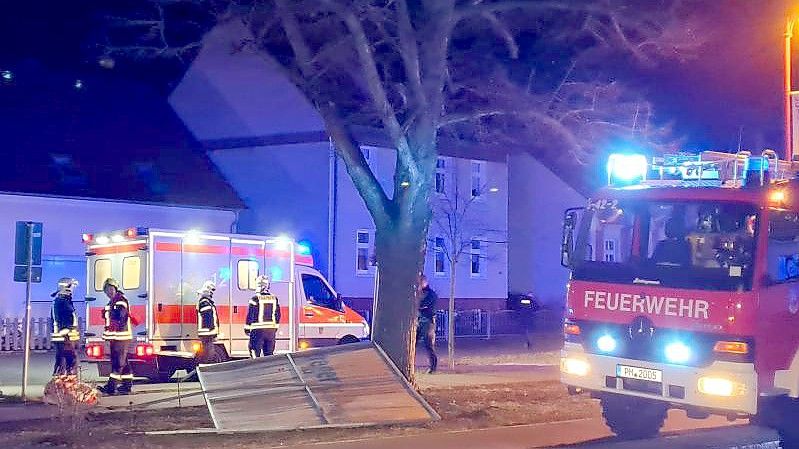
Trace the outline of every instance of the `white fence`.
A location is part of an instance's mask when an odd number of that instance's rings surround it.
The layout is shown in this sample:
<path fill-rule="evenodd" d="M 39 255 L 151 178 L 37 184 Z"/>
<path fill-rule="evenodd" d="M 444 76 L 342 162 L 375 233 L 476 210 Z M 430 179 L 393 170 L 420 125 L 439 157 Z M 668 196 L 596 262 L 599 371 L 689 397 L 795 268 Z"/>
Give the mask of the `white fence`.
<path fill-rule="evenodd" d="M 0 352 L 11 351 L 21 351 L 24 343 L 23 334 L 24 318 L 4 318 L 0 319 Z M 50 341 L 51 329 L 50 318 L 37 317 L 31 319 L 31 334 L 30 349 L 35 350 L 49 350 L 53 348 L 52 342 Z M 82 331 L 85 327 L 85 320 L 79 317 L 79 327 Z"/>

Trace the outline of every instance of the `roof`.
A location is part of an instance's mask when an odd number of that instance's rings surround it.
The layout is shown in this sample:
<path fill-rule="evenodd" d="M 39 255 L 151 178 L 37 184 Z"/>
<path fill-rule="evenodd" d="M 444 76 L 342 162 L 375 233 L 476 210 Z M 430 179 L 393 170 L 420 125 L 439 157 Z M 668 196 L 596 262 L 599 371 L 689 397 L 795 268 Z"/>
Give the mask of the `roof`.
<path fill-rule="evenodd" d="M 13 83 L 0 84 L 0 145 L 7 149 L 4 153 L 7 170 L 0 179 L 0 191 L 11 192 L 230 209 L 241 209 L 245 207 L 233 188 L 227 183 L 169 106 L 165 96 L 144 84 L 112 74 L 91 74 L 82 79 L 80 88 L 75 87 L 76 78 L 36 65 L 16 71 Z"/>

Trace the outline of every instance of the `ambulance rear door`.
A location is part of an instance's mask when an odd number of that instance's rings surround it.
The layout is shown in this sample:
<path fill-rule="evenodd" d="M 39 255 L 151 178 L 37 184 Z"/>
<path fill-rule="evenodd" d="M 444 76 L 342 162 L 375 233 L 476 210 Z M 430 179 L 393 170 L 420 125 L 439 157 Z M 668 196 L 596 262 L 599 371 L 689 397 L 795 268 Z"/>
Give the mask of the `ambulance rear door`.
<path fill-rule="evenodd" d="M 109 299 L 103 291 L 103 286 L 106 279 L 113 278 L 119 281 L 121 289 L 129 303 L 129 310 L 134 323 L 132 327 L 133 338 L 139 337 L 143 340 L 147 335 L 147 285 L 146 281 L 147 265 L 147 248 L 145 240 L 116 244 L 89 246 L 87 262 L 87 282 L 86 289 L 87 311 L 89 327 L 88 332 L 98 337 L 101 336 L 105 323 L 102 313 Z"/>
<path fill-rule="evenodd" d="M 250 357 L 248 348 L 249 338 L 244 330 L 248 311 L 249 300 L 256 294 L 256 279 L 262 272 L 264 264 L 264 244 L 263 240 L 233 239 L 231 247 L 231 269 L 230 290 L 231 303 L 228 311 L 219 314 L 226 313 L 228 324 L 221 326 L 230 337 L 231 351 L 231 357 Z"/>

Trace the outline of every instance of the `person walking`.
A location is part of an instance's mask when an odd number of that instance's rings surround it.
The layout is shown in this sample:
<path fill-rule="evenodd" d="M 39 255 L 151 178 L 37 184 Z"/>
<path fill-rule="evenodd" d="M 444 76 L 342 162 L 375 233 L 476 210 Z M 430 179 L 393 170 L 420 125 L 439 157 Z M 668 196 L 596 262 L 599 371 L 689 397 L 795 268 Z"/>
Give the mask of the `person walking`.
<path fill-rule="evenodd" d="M 109 342 L 110 348 L 111 371 L 107 385 L 97 388 L 106 395 L 125 394 L 130 394 L 132 390 L 132 382 L 133 378 L 132 371 L 127 358 L 128 347 L 132 338 L 132 326 L 128 300 L 120 290 L 118 280 L 109 277 L 104 283 L 103 290 L 109 300 L 103 312 L 105 323 L 105 329 L 103 333 L 103 339 Z"/>
<path fill-rule="evenodd" d="M 213 300 L 213 296 L 216 288 L 215 282 L 209 280 L 205 282 L 201 288 L 197 291 L 198 297 L 197 309 L 198 327 L 197 333 L 201 343 L 201 351 L 199 355 L 199 363 L 209 363 L 210 357 L 214 350 L 214 345 L 219 332 L 219 321 L 216 306 Z"/>
<path fill-rule="evenodd" d="M 281 313 L 278 298 L 269 291 L 271 281 L 267 275 L 260 275 L 256 280 L 258 292 L 249 302 L 245 331 L 249 336 L 249 349 L 251 358 L 271 355 L 274 353 L 276 336 L 281 318 Z"/>
<path fill-rule="evenodd" d="M 437 369 L 438 359 L 435 347 L 436 327 L 436 315 L 438 296 L 434 290 L 430 287 L 426 276 L 421 274 L 419 286 L 420 288 L 418 295 L 420 299 L 418 310 L 417 339 L 417 343 L 422 340 L 429 357 L 429 374 L 435 373 Z"/>
<path fill-rule="evenodd" d="M 80 337 L 78 327 L 78 320 L 73 301 L 73 290 L 78 284 L 77 280 L 65 277 L 58 280 L 57 290 L 50 296 L 54 298 L 51 311 L 52 323 L 52 331 L 51 338 L 56 350 L 53 376 L 66 375 L 76 375 L 77 360 L 76 345 Z"/>

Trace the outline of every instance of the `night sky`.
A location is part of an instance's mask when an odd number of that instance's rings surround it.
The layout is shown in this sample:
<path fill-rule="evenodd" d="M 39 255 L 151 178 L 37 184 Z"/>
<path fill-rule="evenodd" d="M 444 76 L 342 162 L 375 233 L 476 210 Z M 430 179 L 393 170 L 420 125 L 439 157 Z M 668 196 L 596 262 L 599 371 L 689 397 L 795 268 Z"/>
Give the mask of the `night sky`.
<path fill-rule="evenodd" d="M 652 70 L 634 71 L 627 81 L 638 86 L 655 105 L 658 120 L 675 123 L 675 133 L 685 138 L 687 150 L 715 149 L 734 150 L 739 146 L 739 131 L 743 149 L 782 148 L 782 65 L 781 58 L 785 3 L 781 0 L 719 0 L 705 3 L 701 12 L 703 29 L 698 31 L 707 41 L 696 58 L 682 63 L 669 63 Z M 142 98 L 148 98 L 156 108 L 164 108 L 169 90 L 179 74 L 164 74 L 151 70 L 105 70 L 99 68 L 87 43 L 92 40 L 98 20 L 92 13 L 92 2 L 49 1 L 45 2 L 15 2 L 12 10 L 0 19 L 0 70 L 12 69 L 22 77 L 46 73 L 47 82 L 69 86 L 73 79 L 84 79 L 88 88 L 99 85 L 116 86 L 99 94 L 107 106 L 111 94 L 120 110 L 124 109 L 130 91 L 137 91 L 137 107 L 142 108 Z M 2 108 L 4 121 L 18 122 L 25 117 L 13 116 L 13 109 Z M 119 87 L 140 84 L 131 90 Z M 657 2 L 640 1 L 641 6 Z"/>

